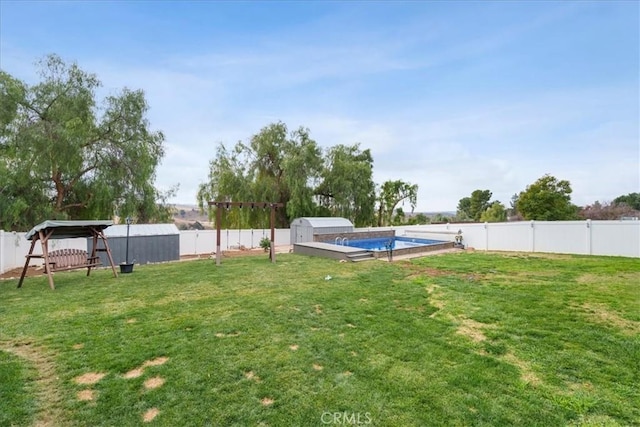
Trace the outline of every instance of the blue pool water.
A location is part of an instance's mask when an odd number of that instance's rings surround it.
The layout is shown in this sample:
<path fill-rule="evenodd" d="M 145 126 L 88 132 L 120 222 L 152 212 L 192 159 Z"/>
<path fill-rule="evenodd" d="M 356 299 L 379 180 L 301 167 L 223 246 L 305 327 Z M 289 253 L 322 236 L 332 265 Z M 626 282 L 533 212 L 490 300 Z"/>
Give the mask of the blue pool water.
<path fill-rule="evenodd" d="M 391 249 L 395 250 L 423 246 L 427 246 L 436 244 L 445 243 L 445 241 L 405 237 L 395 237 L 391 238 L 379 238 L 361 239 L 345 242 L 345 246 L 355 247 L 368 250 L 377 251 L 385 251 L 388 249 L 388 245 L 391 244 Z"/>

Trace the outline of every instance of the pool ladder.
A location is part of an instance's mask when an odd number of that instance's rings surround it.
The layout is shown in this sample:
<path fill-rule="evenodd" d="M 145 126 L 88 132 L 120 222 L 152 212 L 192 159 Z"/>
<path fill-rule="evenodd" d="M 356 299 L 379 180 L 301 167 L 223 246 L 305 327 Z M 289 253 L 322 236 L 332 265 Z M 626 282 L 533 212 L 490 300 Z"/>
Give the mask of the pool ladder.
<path fill-rule="evenodd" d="M 348 241 L 349 241 L 347 237 L 342 237 L 342 239 L 340 236 L 336 237 L 335 242 L 336 245 L 340 245 L 344 246 L 348 245 Z"/>

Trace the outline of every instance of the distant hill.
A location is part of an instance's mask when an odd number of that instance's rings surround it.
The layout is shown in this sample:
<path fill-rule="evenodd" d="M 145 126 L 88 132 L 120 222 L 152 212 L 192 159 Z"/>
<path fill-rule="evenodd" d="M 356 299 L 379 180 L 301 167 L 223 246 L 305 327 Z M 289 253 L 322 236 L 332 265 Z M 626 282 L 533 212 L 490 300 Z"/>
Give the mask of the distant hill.
<path fill-rule="evenodd" d="M 452 217 L 456 215 L 456 211 L 439 211 L 435 212 L 415 212 L 414 215 L 420 213 L 424 214 L 426 216 L 431 218 L 437 216 L 437 215 L 441 215 L 449 217 Z"/>
<path fill-rule="evenodd" d="M 174 222 L 179 229 L 191 229 L 189 228 L 201 229 L 201 225 L 205 229 L 212 229 L 213 225 L 209 221 L 207 214 L 201 212 L 197 205 L 175 204 L 174 207 L 174 212 L 173 216 Z"/>

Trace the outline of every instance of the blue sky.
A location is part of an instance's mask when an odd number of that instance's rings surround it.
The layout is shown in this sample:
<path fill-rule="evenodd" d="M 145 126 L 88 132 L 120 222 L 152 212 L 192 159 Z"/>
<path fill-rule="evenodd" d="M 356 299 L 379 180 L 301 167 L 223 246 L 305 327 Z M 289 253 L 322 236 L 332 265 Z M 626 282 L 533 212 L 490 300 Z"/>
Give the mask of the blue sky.
<path fill-rule="evenodd" d="M 459 200 L 477 189 L 488 189 L 508 207 L 511 196 L 547 173 L 572 182 L 574 204 L 584 205 L 640 190 L 640 54 L 639 1 L 573 2 L 369 1 L 337 2 L 90 1 L 48 2 L 0 0 L 0 68 L 29 83 L 37 82 L 34 61 L 52 52 L 98 75 L 103 83 L 103 95 L 128 87 L 146 91 L 151 127 L 166 134 L 166 156 L 158 170 L 156 186 L 163 189 L 180 184 L 175 202 L 194 204 L 197 186 L 207 178 L 209 163 L 219 142 L 228 145 L 247 140 L 270 122 L 283 121 L 291 130 L 304 125 L 321 147 L 359 143 L 373 152 L 375 182 L 398 178 L 419 185 L 418 211 L 455 210 Z"/>

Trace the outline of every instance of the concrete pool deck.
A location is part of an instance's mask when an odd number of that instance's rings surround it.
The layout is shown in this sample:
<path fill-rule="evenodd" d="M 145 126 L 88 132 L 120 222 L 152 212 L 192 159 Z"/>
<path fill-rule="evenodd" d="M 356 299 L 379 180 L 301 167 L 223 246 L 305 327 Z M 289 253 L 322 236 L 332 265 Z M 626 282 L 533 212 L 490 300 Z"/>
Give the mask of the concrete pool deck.
<path fill-rule="evenodd" d="M 293 246 L 293 253 L 313 256 L 317 256 L 348 261 L 359 261 L 379 259 L 379 260 L 388 261 L 388 257 L 386 251 L 377 252 L 377 253 L 364 249 L 321 242 L 306 242 L 304 243 L 295 243 Z M 434 245 L 424 246 L 417 248 L 411 248 L 411 251 L 393 250 L 393 260 L 399 260 L 420 257 L 438 253 L 454 251 L 453 242 L 447 242 L 441 245 Z"/>

